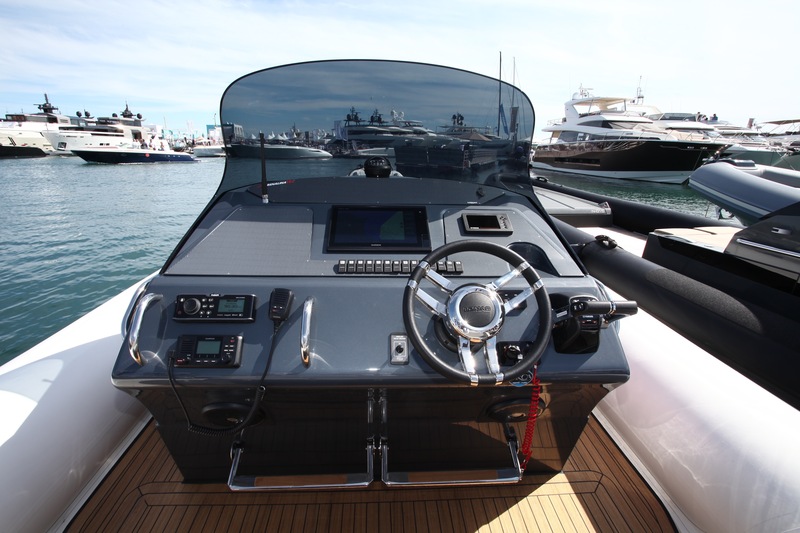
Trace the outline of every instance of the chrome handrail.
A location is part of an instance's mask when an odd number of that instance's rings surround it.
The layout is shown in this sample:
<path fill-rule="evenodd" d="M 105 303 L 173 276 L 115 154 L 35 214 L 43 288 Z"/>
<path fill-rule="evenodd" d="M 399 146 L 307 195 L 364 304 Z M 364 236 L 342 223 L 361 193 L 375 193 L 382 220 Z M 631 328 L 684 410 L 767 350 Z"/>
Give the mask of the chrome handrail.
<path fill-rule="evenodd" d="M 128 341 L 129 352 L 133 360 L 142 367 L 144 362 L 139 349 L 139 332 L 143 318 L 145 312 L 150 305 L 162 299 L 163 295 L 159 294 L 149 293 L 142 297 L 136 306 L 129 332 Z"/>
<path fill-rule="evenodd" d="M 398 486 L 450 486 L 518 483 L 522 478 L 524 472 L 519 460 L 519 447 L 515 437 L 507 434 L 507 444 L 511 457 L 511 462 L 509 466 L 495 469 L 399 472 L 390 472 L 388 461 L 388 444 L 385 440 L 381 446 L 382 482 L 389 487 Z"/>
<path fill-rule="evenodd" d="M 243 448 L 235 443 L 232 449 L 232 462 L 228 480 L 228 487 L 234 491 L 253 491 L 299 489 L 362 488 L 369 486 L 373 482 L 374 476 L 373 468 L 374 446 L 369 440 L 366 447 L 366 472 L 357 473 L 296 475 L 275 476 L 265 475 L 238 475 L 238 469 Z"/>
<path fill-rule="evenodd" d="M 800 253 L 794 251 L 776 247 L 756 242 L 741 238 L 737 238 L 736 242 L 744 246 L 754 248 L 797 259 L 800 259 Z M 778 232 L 773 229 L 773 233 L 778 233 Z"/>
<path fill-rule="evenodd" d="M 311 353 L 310 346 L 310 324 L 313 307 L 313 298 L 311 296 L 305 300 L 302 314 L 300 347 L 301 353 L 301 360 L 307 368 L 310 364 Z"/>

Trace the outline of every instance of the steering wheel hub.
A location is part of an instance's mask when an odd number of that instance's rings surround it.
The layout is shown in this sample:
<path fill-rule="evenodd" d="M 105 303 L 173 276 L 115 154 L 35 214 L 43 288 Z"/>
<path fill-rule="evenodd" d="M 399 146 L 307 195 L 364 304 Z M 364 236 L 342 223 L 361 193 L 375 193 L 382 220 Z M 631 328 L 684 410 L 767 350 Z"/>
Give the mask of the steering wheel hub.
<path fill-rule="evenodd" d="M 449 299 L 447 306 L 447 323 L 454 333 L 473 342 L 480 342 L 496 335 L 502 325 L 504 316 L 503 303 L 497 292 L 478 285 L 467 285 L 456 290 Z"/>

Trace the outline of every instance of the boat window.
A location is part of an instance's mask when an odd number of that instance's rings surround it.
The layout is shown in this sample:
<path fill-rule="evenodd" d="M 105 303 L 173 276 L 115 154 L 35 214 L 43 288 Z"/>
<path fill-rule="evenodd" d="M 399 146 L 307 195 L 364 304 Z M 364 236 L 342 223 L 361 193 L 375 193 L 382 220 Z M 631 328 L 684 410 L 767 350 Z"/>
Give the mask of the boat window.
<path fill-rule="evenodd" d="M 563 142 L 574 142 L 578 140 L 578 132 L 572 131 L 564 131 L 559 133 L 559 140 Z"/>
<path fill-rule="evenodd" d="M 608 121 L 606 127 L 613 129 L 623 129 L 627 130 L 638 129 L 643 129 L 653 131 L 659 131 L 658 127 L 654 126 L 647 122 L 623 121 Z"/>

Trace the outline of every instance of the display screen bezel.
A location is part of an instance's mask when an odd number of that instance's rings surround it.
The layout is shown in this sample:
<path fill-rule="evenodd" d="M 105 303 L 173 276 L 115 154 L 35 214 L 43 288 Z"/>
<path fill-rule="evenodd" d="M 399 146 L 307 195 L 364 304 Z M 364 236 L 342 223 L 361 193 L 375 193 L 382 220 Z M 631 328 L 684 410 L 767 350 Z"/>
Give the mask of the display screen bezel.
<path fill-rule="evenodd" d="M 332 206 L 329 218 L 327 251 L 332 252 L 427 252 L 431 250 L 430 236 L 426 208 L 419 206 L 373 206 L 369 207 L 355 206 Z M 357 222 L 388 216 L 402 216 L 404 223 L 409 223 L 413 226 L 404 229 L 404 237 L 400 239 L 383 238 L 375 232 L 355 236 L 347 229 L 354 227 Z"/>

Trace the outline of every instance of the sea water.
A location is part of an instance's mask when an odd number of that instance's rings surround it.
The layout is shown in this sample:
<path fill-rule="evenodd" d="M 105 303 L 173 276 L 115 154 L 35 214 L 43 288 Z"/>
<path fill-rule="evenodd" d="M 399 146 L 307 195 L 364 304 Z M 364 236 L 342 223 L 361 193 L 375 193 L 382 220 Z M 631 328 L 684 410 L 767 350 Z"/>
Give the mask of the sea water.
<path fill-rule="evenodd" d="M 130 165 L 99 165 L 85 163 L 80 157 L 50 157 L 33 159 L 0 160 L 0 317 L 0 364 L 6 362 L 161 267 L 173 249 L 215 192 L 224 168 L 223 158 L 203 159 L 198 162 Z"/>
<path fill-rule="evenodd" d="M 161 267 L 215 192 L 224 170 L 224 158 L 202 159 L 194 163 L 123 165 L 99 165 L 85 163 L 80 157 L 52 157 L 0 161 L 0 364 L 8 361 Z M 563 176 L 550 179 L 565 185 L 700 215 L 709 213 L 708 203 L 685 186 Z M 357 165 L 355 160 L 328 160 L 325 166 L 348 167 Z"/>

